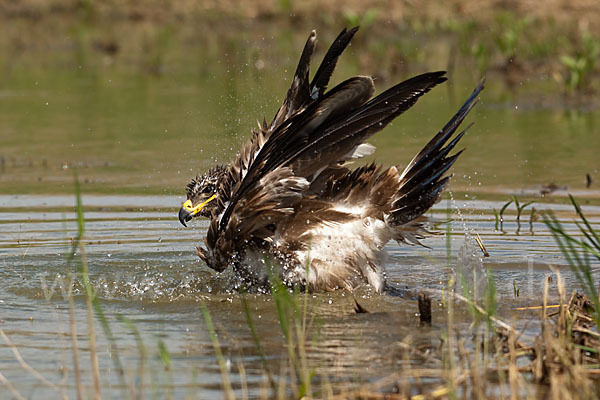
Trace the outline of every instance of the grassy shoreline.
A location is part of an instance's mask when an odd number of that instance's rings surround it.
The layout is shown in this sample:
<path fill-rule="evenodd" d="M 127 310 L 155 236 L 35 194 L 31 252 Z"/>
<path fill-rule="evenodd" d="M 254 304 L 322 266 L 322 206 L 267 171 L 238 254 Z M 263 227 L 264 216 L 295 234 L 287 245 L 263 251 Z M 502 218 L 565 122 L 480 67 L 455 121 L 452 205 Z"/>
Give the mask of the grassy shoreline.
<path fill-rule="evenodd" d="M 366 57 L 358 61 L 379 77 L 396 76 L 404 70 L 419 70 L 432 64 L 427 53 L 427 46 L 436 56 L 438 62 L 452 74 L 453 69 L 463 67 L 465 60 L 481 75 L 485 72 L 502 76 L 509 90 L 524 79 L 551 79 L 563 85 L 563 92 L 576 92 L 588 96 L 598 91 L 599 64 L 595 61 L 600 51 L 596 42 L 600 34 L 600 27 L 592 17 L 600 13 L 600 3 L 583 0 L 534 3 L 524 0 L 504 2 L 451 1 L 438 4 L 433 2 L 417 3 L 392 2 L 388 5 L 377 1 L 326 2 L 262 1 L 238 4 L 234 2 L 168 2 L 164 5 L 126 1 L 115 4 L 84 0 L 60 0 L 42 1 L 30 0 L 0 5 L 0 20 L 4 25 L 4 39 L 0 39 L 0 49 L 21 55 L 47 50 L 75 49 L 81 45 L 105 57 L 107 62 L 124 62 L 130 57 L 161 57 L 161 49 L 174 39 L 185 46 L 200 40 L 206 40 L 222 47 L 242 36 L 253 43 L 291 29 L 302 33 L 300 42 L 308 30 L 317 29 L 323 38 L 335 34 L 344 26 L 360 25 L 363 32 L 357 38 Z M 160 65 L 148 65 L 149 73 L 160 73 Z M 577 101 L 577 105 L 583 106 L 586 101 Z"/>

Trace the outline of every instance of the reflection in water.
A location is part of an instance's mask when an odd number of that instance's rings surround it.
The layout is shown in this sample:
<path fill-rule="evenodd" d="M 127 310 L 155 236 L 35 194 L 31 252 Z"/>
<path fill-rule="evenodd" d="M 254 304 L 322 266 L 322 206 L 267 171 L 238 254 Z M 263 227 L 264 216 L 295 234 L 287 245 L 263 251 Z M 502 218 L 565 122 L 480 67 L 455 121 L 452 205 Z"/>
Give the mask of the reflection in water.
<path fill-rule="evenodd" d="M 118 350 L 110 347 L 100 327 L 98 348 L 105 396 L 120 397 L 111 352 L 118 351 L 130 376 L 135 376 L 140 358 L 145 359 L 142 376 L 147 392 L 179 396 L 200 391 L 203 397 L 220 396 L 220 374 L 199 305 L 206 304 L 213 318 L 235 390 L 240 390 L 244 384 L 256 396 L 269 385 L 244 313 L 240 294 L 231 290 L 233 274 L 216 275 L 197 260 L 194 247 L 207 225 L 199 220 L 196 231 L 181 229 L 175 215 L 179 199 L 170 197 L 118 196 L 90 196 L 83 199 L 86 210 L 86 250 L 91 279 L 109 319 Z M 486 271 L 492 270 L 497 285 L 500 314 L 510 315 L 516 306 L 538 304 L 544 279 L 550 272 L 548 264 L 565 265 L 551 237 L 538 221 L 533 223 L 535 235 L 516 234 L 514 215 L 507 215 L 503 232 L 495 230 L 491 209 L 502 207 L 500 202 L 471 201 L 459 202 L 462 218 L 451 223 L 451 260 L 447 264 L 445 236 L 434 236 L 424 243 L 432 248 L 389 245 L 388 279 L 401 296 L 375 295 L 367 287 L 352 293 L 343 291 L 309 295 L 308 358 L 316 376 L 315 381 L 348 387 L 378 380 L 404 368 L 439 368 L 440 333 L 446 328 L 441 293 L 456 268 L 462 270 L 470 289 L 482 294 Z M 72 396 L 74 388 L 67 296 L 71 289 L 75 295 L 75 310 L 84 383 L 91 388 L 84 296 L 81 285 L 76 279 L 70 290 L 71 278 L 64 265 L 76 230 L 71 196 L 0 196 L 0 294 L 2 328 L 28 362 L 52 382 L 64 382 L 66 391 Z M 287 377 L 287 352 L 272 296 L 263 294 L 249 294 L 246 298 L 271 372 L 276 376 Z M 0 349 L 1 372 L 18 388 L 34 386 L 36 393 L 55 393 L 23 372 L 8 346 Z M 415 292 L 430 289 L 433 294 L 433 327 L 419 328 Z M 539 203 L 537 209 L 552 209 L 570 231 L 575 232 L 568 206 Z M 480 251 L 465 234 L 465 228 L 480 235 L 491 256 L 482 260 Z M 468 311 L 458 307 L 455 319 L 466 328 L 471 320 Z M 170 366 L 167 372 L 159 355 L 159 340 L 168 350 Z M 600 222 L 600 207 L 586 207 L 586 212 L 593 224 Z M 446 203 L 436 205 L 431 215 L 440 220 L 446 219 Z M 370 313 L 354 314 L 354 299 Z M 574 287 L 573 277 L 563 268 L 569 290 Z M 147 354 L 141 356 L 137 331 Z M 430 378 L 424 385 L 437 385 L 439 378 Z M 130 320 L 133 324 L 119 322 L 117 316 Z M 530 323 L 525 332 L 538 328 Z M 391 389 L 395 382 L 381 383 Z M 173 207 L 161 212 L 165 204 Z"/>

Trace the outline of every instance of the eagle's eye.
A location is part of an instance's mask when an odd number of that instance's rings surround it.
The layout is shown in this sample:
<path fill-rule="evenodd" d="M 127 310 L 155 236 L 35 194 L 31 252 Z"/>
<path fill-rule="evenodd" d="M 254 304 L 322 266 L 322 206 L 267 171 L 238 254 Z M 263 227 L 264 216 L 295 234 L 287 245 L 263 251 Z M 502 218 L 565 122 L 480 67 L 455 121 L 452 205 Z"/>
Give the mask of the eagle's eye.
<path fill-rule="evenodd" d="M 205 194 L 212 193 L 215 191 L 214 185 L 210 184 L 208 185 L 206 185 L 201 191 L 201 193 Z"/>

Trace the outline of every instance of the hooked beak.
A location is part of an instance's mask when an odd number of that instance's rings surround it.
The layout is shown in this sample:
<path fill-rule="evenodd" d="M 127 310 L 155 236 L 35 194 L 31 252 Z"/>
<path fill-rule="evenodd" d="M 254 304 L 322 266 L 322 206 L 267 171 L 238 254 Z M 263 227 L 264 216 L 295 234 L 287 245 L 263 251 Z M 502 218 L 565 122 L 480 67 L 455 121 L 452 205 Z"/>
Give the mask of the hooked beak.
<path fill-rule="evenodd" d="M 178 214 L 179 220 L 184 227 L 187 227 L 186 222 L 190 221 L 193 218 L 191 214 L 186 208 L 182 207 L 181 207 Z"/>
<path fill-rule="evenodd" d="M 183 204 L 179 211 L 178 217 L 180 221 L 183 226 L 187 227 L 186 222 L 189 222 L 194 216 L 200 212 L 205 205 L 211 201 L 216 198 L 216 194 L 213 194 L 212 196 L 202 203 L 194 207 L 191 200 L 186 200 Z"/>

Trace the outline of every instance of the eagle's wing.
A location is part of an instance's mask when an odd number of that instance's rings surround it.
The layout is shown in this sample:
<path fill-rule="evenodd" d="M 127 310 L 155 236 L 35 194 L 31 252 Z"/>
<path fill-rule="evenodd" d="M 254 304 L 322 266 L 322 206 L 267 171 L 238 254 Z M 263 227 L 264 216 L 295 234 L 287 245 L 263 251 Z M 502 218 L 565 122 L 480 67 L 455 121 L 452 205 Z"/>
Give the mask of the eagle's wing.
<path fill-rule="evenodd" d="M 282 168 L 263 174 L 260 185 L 248 186 L 249 179 L 245 179 L 249 171 L 259 170 L 255 167 L 266 158 L 260 154 L 267 154 L 271 147 L 282 139 L 275 140 L 285 132 L 281 125 L 288 126 L 291 119 L 322 99 L 338 59 L 358 29 L 356 27 L 349 30 L 343 29 L 328 50 L 312 80 L 309 83 L 309 72 L 310 62 L 317 43 L 315 31 L 311 32 L 302 53 L 290 88 L 282 104 L 271 123 L 264 121 L 253 133 L 251 140 L 245 144 L 239 154 L 232 162 L 228 168 L 224 178 L 219 183 L 219 195 L 215 201 L 218 205 L 211 221 L 205 242 L 208 248 L 214 250 L 213 254 L 204 254 L 204 259 L 217 257 L 228 252 L 239 238 L 252 232 L 252 236 L 257 238 L 269 236 L 269 232 L 265 231 L 266 222 L 275 223 L 279 217 L 286 216 L 293 210 L 292 203 L 300 199 L 299 192 L 306 189 L 307 181 L 303 178 L 295 176 L 291 169 Z M 233 203 L 240 211 L 231 216 Z M 223 220 L 223 229 L 218 228 Z M 207 252 L 199 247 L 199 252 Z M 361 153 L 357 151 L 356 158 Z M 212 265 L 222 265 L 218 262 Z"/>
<path fill-rule="evenodd" d="M 328 50 L 312 81 L 309 83 L 309 72 L 310 62 L 317 44 L 316 32 L 311 32 L 304 47 L 290 88 L 282 104 L 272 121 L 268 124 L 265 119 L 253 132 L 252 138 L 244 145 L 236 158 L 231 162 L 225 178 L 220 183 L 218 206 L 218 213 L 223 212 L 236 196 L 235 204 L 240 199 L 235 194 L 248 188 L 241 185 L 249 170 L 255 165 L 256 157 L 264 153 L 268 153 L 270 147 L 262 149 L 276 131 L 280 137 L 282 124 L 289 123 L 291 117 L 301 113 L 311 104 L 322 99 L 322 98 L 338 59 L 358 29 L 356 27 L 349 30 L 343 29 Z"/>
<path fill-rule="evenodd" d="M 360 145 L 371 136 L 382 129 L 399 115 L 414 105 L 419 98 L 438 84 L 445 81 L 445 72 L 433 72 L 420 75 L 403 82 L 391 88 L 357 108 L 346 113 L 341 113 L 340 117 L 320 126 L 305 143 L 295 142 L 290 141 L 285 153 L 286 157 L 279 165 L 288 165 L 300 176 L 311 177 L 321 169 L 337 162 L 347 154 L 354 154 L 353 149 Z"/>
<path fill-rule="evenodd" d="M 305 46 L 291 86 L 283 103 L 271 124 L 263 129 L 267 131 L 253 137 L 254 146 L 245 147 L 239 157 L 244 158 L 243 163 L 233 163 L 226 184 L 230 193 L 221 199 L 222 213 L 212 221 L 218 226 L 209 230 L 208 239 L 229 236 L 228 230 L 239 239 L 243 239 L 242 232 L 250 233 L 245 227 L 252 226 L 244 220 L 257 217 L 254 210 L 270 211 L 270 224 L 277 224 L 277 216 L 285 216 L 293 206 L 292 199 L 301 200 L 297 192 L 308 185 L 320 171 L 357 153 L 357 147 L 373 134 L 382 129 L 397 116 L 409 108 L 424 94 L 438 84 L 446 80 L 444 71 L 423 74 L 396 85 L 373 99 L 374 86 L 371 77 L 356 77 L 348 79 L 327 92 L 325 90 L 338 58 L 357 30 L 342 31 L 327 53 L 312 82 L 308 83 L 309 64 L 316 44 L 316 34 L 312 32 Z M 278 192 L 270 192 L 275 176 L 288 185 L 290 193 L 284 193 L 285 185 L 278 187 Z M 253 227 L 263 229 L 265 225 Z"/>
<path fill-rule="evenodd" d="M 358 29 L 357 27 L 349 30 L 343 29 L 328 50 L 312 80 L 309 83 L 309 70 L 310 62 L 316 46 L 316 32 L 311 32 L 302 52 L 291 86 L 282 104 L 271 123 L 267 124 L 265 120 L 255 131 L 250 141 L 245 144 L 239 154 L 231 163 L 225 177 L 220 183 L 217 213 L 227 216 L 219 218 L 224 229 L 228 222 L 233 208 L 229 209 L 230 204 L 238 204 L 242 196 L 250 193 L 248 182 L 254 181 L 248 178 L 248 171 L 259 171 L 258 165 L 266 159 L 274 143 L 279 143 L 291 120 L 300 119 L 296 117 L 303 112 L 314 103 L 321 101 L 339 57 L 347 46 Z"/>

